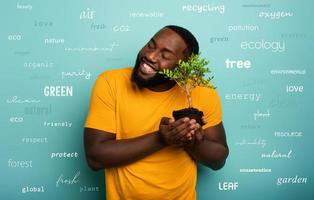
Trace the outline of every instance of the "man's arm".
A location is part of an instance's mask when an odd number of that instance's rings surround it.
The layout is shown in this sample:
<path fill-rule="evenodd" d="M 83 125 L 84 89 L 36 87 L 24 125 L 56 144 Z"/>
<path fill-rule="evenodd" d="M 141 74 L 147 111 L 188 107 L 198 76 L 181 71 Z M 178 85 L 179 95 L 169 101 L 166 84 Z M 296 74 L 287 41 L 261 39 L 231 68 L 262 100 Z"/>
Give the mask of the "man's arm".
<path fill-rule="evenodd" d="M 225 131 L 222 122 L 218 124 L 218 125 L 204 129 L 201 128 L 196 131 L 193 145 L 186 145 L 185 150 L 198 162 L 204 165 L 213 169 L 213 170 L 217 170 L 223 167 L 226 159 L 229 153 L 228 146 L 226 140 Z"/>
<path fill-rule="evenodd" d="M 187 136 L 192 130 L 195 131 L 197 127 L 195 123 L 190 123 L 190 119 L 182 119 L 175 121 L 168 118 L 163 118 L 160 123 L 159 131 L 154 132 L 130 139 L 126 139 L 116 140 L 115 134 L 91 128 L 85 128 L 84 133 L 84 139 L 85 151 L 88 164 L 93 170 L 97 170 L 105 168 L 116 167 L 131 163 L 143 158 L 169 145 L 180 145 L 186 141 Z"/>
<path fill-rule="evenodd" d="M 165 145 L 161 140 L 157 132 L 150 133 L 139 137 L 130 139 L 116 140 L 115 134 L 95 129 L 89 128 L 85 128 L 84 133 L 84 137 L 85 149 L 87 161 L 90 167 L 94 170 L 119 166 L 131 163 L 142 158 L 151 154 L 163 148 Z"/>

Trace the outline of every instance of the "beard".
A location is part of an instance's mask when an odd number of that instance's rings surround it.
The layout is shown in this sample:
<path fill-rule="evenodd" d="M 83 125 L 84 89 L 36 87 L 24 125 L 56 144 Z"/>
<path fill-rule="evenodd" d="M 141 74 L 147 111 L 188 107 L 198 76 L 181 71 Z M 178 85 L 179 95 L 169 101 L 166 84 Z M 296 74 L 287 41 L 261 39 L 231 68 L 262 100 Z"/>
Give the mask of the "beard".
<path fill-rule="evenodd" d="M 135 65 L 132 72 L 131 79 L 139 88 L 147 88 L 152 87 L 169 82 L 171 82 L 176 83 L 172 80 L 171 80 L 163 75 L 157 72 L 155 75 L 147 79 L 142 78 L 139 74 L 139 70 L 141 62 L 141 57 L 139 52 L 136 59 Z"/>

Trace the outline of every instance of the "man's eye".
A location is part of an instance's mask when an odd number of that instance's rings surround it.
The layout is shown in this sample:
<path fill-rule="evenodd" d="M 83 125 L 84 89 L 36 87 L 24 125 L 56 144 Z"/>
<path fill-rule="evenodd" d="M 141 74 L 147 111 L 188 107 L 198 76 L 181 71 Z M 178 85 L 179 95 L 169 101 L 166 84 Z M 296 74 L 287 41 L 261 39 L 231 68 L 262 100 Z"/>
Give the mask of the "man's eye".
<path fill-rule="evenodd" d="M 169 54 L 162 54 L 162 56 L 163 58 L 168 60 L 172 58 L 171 57 Z"/>

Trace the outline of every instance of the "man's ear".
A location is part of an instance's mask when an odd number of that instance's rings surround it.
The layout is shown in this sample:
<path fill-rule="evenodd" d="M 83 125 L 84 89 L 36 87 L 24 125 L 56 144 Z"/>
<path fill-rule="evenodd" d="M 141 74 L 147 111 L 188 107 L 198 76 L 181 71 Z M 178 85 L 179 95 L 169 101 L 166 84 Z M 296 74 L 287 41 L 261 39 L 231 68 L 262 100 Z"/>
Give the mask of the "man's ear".
<path fill-rule="evenodd" d="M 190 56 L 190 52 L 188 48 L 185 48 L 183 51 L 184 58 L 183 61 L 187 61 Z"/>

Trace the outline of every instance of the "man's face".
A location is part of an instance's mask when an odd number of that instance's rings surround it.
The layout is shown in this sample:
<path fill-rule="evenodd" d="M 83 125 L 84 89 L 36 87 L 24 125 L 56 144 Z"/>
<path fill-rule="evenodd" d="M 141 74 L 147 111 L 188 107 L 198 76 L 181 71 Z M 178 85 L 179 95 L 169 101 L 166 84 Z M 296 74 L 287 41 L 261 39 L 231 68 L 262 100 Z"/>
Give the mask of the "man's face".
<path fill-rule="evenodd" d="M 166 68 L 171 69 L 175 68 L 178 61 L 185 58 L 184 51 L 187 47 L 183 39 L 177 33 L 170 29 L 166 28 L 158 32 L 141 50 L 138 54 L 136 61 L 135 66 L 132 73 L 132 80 L 140 87 L 152 87 L 169 81 L 169 79 L 158 73 L 160 71 Z"/>

